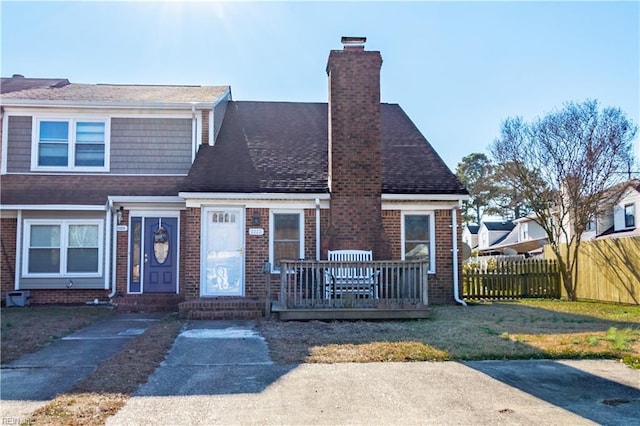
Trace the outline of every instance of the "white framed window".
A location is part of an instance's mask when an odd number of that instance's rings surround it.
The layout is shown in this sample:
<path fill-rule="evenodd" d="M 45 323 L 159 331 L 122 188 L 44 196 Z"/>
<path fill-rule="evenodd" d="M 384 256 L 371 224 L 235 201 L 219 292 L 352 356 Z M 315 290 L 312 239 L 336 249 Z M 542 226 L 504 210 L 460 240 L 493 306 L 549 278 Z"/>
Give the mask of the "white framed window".
<path fill-rule="evenodd" d="M 271 211 L 270 224 L 270 239 L 269 243 L 270 257 L 270 262 L 272 266 L 272 272 L 280 273 L 279 262 L 283 259 L 295 260 L 304 258 L 304 215 L 302 211 L 277 211 Z"/>
<path fill-rule="evenodd" d="M 22 271 L 23 277 L 74 277 L 78 276 L 89 277 L 98 277 L 102 276 L 103 236 L 103 221 L 99 219 L 92 220 L 76 219 L 63 220 L 27 219 L 24 224 L 23 256 Z"/>
<path fill-rule="evenodd" d="M 33 121 L 31 166 L 33 170 L 56 171 L 109 171 L 110 119 L 103 117 L 88 116 L 72 118 L 56 116 L 36 116 Z"/>
<path fill-rule="evenodd" d="M 523 241 L 529 239 L 528 227 L 528 223 L 526 222 L 525 222 L 521 224 L 521 241 Z"/>
<path fill-rule="evenodd" d="M 626 204 L 624 207 L 624 212 L 625 228 L 631 228 L 635 227 L 635 204 Z"/>
<path fill-rule="evenodd" d="M 433 212 L 402 213 L 401 233 L 402 243 L 402 259 L 405 260 L 419 259 L 424 258 L 428 259 L 429 273 L 435 273 L 435 222 Z"/>

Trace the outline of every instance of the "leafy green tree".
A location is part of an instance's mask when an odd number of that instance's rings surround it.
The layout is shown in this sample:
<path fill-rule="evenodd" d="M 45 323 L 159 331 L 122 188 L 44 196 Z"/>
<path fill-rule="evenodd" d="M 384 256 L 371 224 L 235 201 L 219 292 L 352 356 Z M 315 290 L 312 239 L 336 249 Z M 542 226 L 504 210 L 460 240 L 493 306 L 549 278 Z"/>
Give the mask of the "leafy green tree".
<path fill-rule="evenodd" d="M 589 100 L 582 103 L 568 103 L 561 109 L 528 123 L 521 118 L 508 118 L 502 125 L 500 137 L 489 147 L 493 157 L 501 169 L 500 174 L 502 182 L 518 194 L 537 216 L 536 221 L 544 229 L 552 250 L 558 261 L 564 287 L 570 300 L 576 300 L 576 291 L 579 282 L 577 257 L 582 235 L 591 220 L 598 216 L 605 204 L 602 200 L 604 190 L 621 178 L 619 171 L 625 169 L 632 160 L 632 142 L 637 132 L 637 127 L 629 121 L 619 108 L 609 108 L 600 109 L 597 101 Z"/>
<path fill-rule="evenodd" d="M 467 189 L 470 196 L 469 200 L 464 202 L 463 209 L 463 221 L 467 222 L 478 223 L 481 221 L 482 217 L 489 205 L 492 195 L 492 181 L 493 166 L 488 157 L 482 153 L 472 153 L 462 158 L 461 162 L 456 166 L 456 175 L 461 182 Z"/>

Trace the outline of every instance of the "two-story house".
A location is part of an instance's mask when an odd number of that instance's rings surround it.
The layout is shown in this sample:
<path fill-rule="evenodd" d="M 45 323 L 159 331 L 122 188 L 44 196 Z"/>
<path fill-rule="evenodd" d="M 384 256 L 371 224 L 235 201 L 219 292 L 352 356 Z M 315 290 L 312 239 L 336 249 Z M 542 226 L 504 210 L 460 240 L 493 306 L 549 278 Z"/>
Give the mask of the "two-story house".
<path fill-rule="evenodd" d="M 499 253 L 507 255 L 520 254 L 529 255 L 542 253 L 543 247 L 548 241 L 546 233 L 542 227 L 535 220 L 536 216 L 532 214 L 512 221 L 513 227 L 510 232 L 498 240 L 488 247 L 484 249 L 483 253 Z"/>
<path fill-rule="evenodd" d="M 478 242 L 477 249 L 481 252 L 485 252 L 493 245 L 500 243 L 514 228 L 514 223 L 510 221 L 483 221 L 480 225 L 478 232 Z"/>
<path fill-rule="evenodd" d="M 607 191 L 608 199 L 605 204 L 608 208 L 606 212 L 598 216 L 593 222 L 593 224 L 583 236 L 583 240 L 598 238 L 603 238 L 609 236 L 625 236 L 640 235 L 638 224 L 640 219 L 640 179 L 632 179 L 616 185 Z"/>
<path fill-rule="evenodd" d="M 29 290 L 32 303 L 83 303 L 97 299 L 133 309 L 144 307 L 150 296 L 174 306 L 181 301 L 187 310 L 209 303 L 217 310 L 258 311 L 264 307 L 266 284 L 278 292 L 280 258 L 326 259 L 328 249 L 371 249 L 375 259 L 401 259 L 421 243 L 429 263 L 429 300 L 433 303 L 452 303 L 461 253 L 452 254 L 453 239 L 458 240 L 459 204 L 468 194 L 398 104 L 380 104 L 380 52 L 364 50 L 363 45 L 346 44 L 344 50 L 331 51 L 328 62 L 329 103 L 249 102 L 232 100 L 230 87 L 78 84 L 62 79 L 32 79 L 16 76 L 2 80 L 2 167 L 1 174 L 2 268 L 2 292 Z"/>

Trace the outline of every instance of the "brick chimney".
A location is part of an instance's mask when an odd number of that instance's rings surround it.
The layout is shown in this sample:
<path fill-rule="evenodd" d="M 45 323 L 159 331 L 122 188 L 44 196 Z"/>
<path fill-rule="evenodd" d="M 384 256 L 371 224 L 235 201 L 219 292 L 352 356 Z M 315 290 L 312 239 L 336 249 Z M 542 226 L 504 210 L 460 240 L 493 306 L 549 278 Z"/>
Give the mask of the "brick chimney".
<path fill-rule="evenodd" d="M 329 187 L 331 192 L 329 226 L 322 241 L 323 257 L 328 249 L 354 249 L 373 250 L 374 259 L 390 259 L 390 251 L 382 224 L 381 209 L 382 165 L 381 111 L 380 102 L 380 71 L 382 63 L 380 52 L 364 50 L 365 37 L 343 37 L 344 50 L 331 50 L 328 60 L 327 69 L 329 84 L 328 114 L 329 120 Z"/>

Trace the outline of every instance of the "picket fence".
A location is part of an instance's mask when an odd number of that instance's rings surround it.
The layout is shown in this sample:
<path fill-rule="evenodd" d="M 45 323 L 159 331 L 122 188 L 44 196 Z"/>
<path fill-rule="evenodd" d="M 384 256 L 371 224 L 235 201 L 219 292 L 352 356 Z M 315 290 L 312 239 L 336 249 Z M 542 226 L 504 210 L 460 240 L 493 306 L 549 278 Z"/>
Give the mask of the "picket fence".
<path fill-rule="evenodd" d="M 466 265 L 463 269 L 463 298 L 470 300 L 496 300 L 530 298 L 560 298 L 561 284 L 557 262 L 552 260 L 526 259 L 517 261 L 500 261 L 483 268 Z"/>

